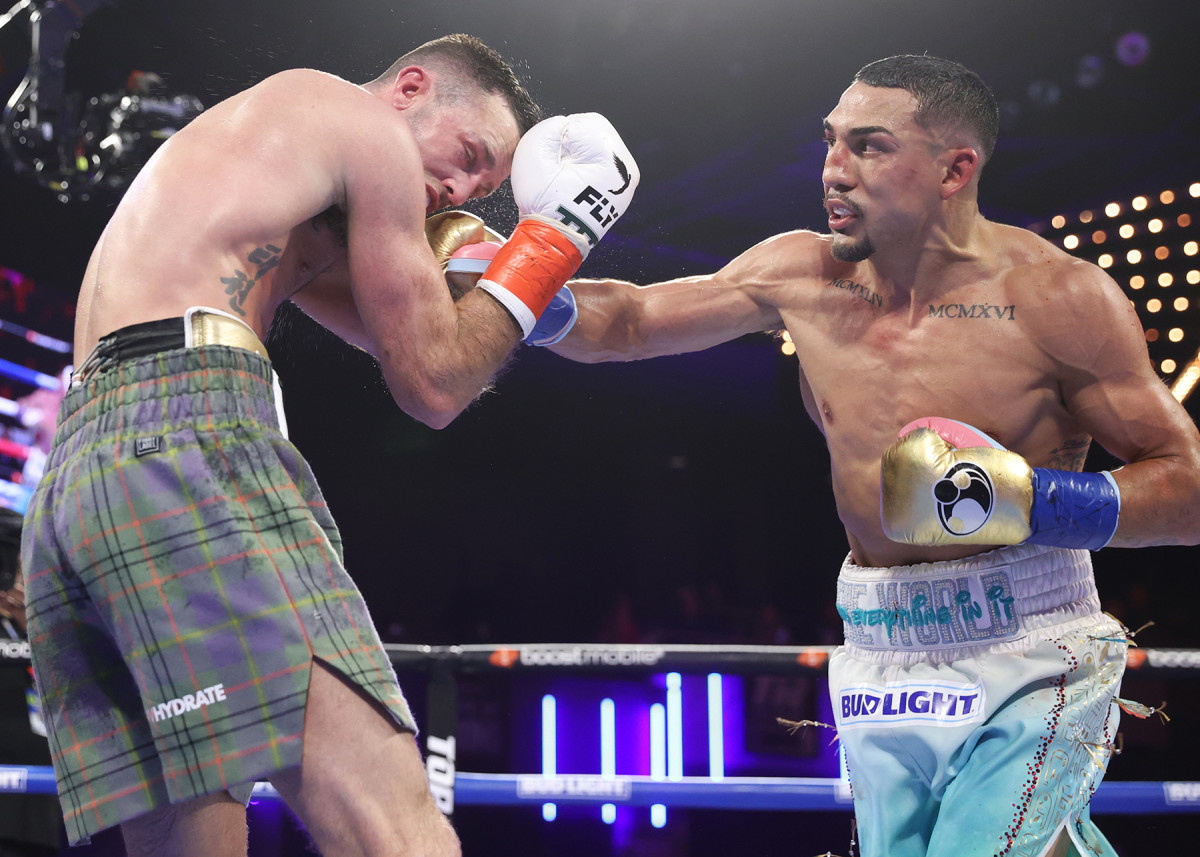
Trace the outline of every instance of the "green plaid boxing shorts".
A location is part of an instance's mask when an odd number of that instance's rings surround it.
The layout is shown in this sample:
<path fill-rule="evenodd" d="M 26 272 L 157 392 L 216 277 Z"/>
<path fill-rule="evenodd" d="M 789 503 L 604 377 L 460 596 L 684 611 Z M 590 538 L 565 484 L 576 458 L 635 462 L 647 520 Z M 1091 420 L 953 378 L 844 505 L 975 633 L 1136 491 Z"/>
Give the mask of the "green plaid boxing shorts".
<path fill-rule="evenodd" d="M 221 345 L 172 349 L 118 362 L 70 390 L 63 404 L 54 447 L 27 514 L 22 556 L 28 579 L 29 633 L 68 838 L 75 845 L 97 832 L 159 807 L 223 790 L 246 803 L 255 781 L 300 763 L 307 687 L 313 658 L 321 659 L 385 707 L 401 728 L 416 732 L 415 724 L 360 594 L 343 567 L 340 537 L 306 461 L 278 429 L 270 364 L 256 353 Z"/>

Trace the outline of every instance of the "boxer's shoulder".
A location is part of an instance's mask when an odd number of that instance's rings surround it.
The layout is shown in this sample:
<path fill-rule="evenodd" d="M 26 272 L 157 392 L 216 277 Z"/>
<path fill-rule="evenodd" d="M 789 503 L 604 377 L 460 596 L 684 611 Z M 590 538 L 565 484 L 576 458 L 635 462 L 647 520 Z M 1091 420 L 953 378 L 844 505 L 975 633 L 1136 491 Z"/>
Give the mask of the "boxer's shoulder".
<path fill-rule="evenodd" d="M 256 93 L 263 93 L 281 89 L 287 90 L 297 94 L 347 94 L 355 91 L 366 94 L 363 87 L 331 73 L 311 68 L 293 68 L 281 70 L 270 75 L 245 91 Z"/>
<path fill-rule="evenodd" d="M 995 276 L 991 278 L 1004 303 L 1011 305 L 1033 326 L 1042 321 L 1052 324 L 1052 331 L 1059 328 L 1064 317 L 1085 325 L 1089 319 L 1105 324 L 1121 321 L 1128 315 L 1129 301 L 1120 287 L 1105 270 L 1089 261 L 1077 258 L 1038 236 L 1015 227 L 1003 227 L 1003 231 L 995 234 L 1004 240 L 993 245 Z"/>
<path fill-rule="evenodd" d="M 1071 254 L 1037 234 L 1022 228 L 988 222 L 980 256 L 1003 277 L 1022 282 L 1030 281 L 1035 284 L 1049 280 L 1079 284 L 1093 283 L 1098 279 L 1107 279 L 1107 275 L 1098 266 Z"/>
<path fill-rule="evenodd" d="M 730 263 L 723 273 L 731 280 L 741 281 L 743 285 L 770 288 L 783 285 L 792 286 L 818 280 L 826 274 L 828 255 L 823 237 L 809 230 L 796 230 L 773 236 L 751 247 Z"/>

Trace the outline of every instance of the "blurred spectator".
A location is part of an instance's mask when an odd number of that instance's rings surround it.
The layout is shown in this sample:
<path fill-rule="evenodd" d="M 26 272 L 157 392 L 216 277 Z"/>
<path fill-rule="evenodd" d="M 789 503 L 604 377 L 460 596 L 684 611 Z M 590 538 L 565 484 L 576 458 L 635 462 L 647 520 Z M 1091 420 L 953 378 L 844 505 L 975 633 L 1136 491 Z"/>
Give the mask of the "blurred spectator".
<path fill-rule="evenodd" d="M 0 504 L 0 640 L 8 643 L 4 651 L 14 657 L 0 657 L 0 764 L 49 766 L 51 761 L 44 723 L 28 657 L 24 587 L 19 562 L 24 502 L 18 510 Z M 0 857 L 36 857 L 58 853 L 63 837 L 60 809 L 55 795 L 0 794 Z M 17 423 L 5 432 L 9 439 L 28 447 L 28 453 L 14 479 L 31 491 L 41 478 L 57 422 L 58 409 L 62 401 L 71 369 L 67 367 L 60 372 L 60 385 L 54 389 L 37 388 L 16 401 L 20 408 Z"/>
<path fill-rule="evenodd" d="M 751 634 L 751 643 L 761 645 L 788 645 L 792 644 L 791 630 L 783 619 L 777 607 L 772 603 L 762 603 L 755 614 Z"/>
<path fill-rule="evenodd" d="M 643 642 L 635 615 L 632 597 L 626 593 L 618 593 L 609 610 L 603 618 L 596 642 L 616 644 L 633 644 Z"/>

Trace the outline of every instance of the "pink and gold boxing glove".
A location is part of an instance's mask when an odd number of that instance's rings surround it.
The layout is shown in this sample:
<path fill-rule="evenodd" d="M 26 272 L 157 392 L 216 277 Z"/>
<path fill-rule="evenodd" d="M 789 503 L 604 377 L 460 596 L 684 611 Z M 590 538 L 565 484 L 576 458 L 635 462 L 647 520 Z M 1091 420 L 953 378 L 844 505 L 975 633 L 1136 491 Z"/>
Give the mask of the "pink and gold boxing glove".
<path fill-rule="evenodd" d="M 1083 473 L 1031 467 L 1022 456 L 1007 450 L 986 434 L 964 423 L 933 416 L 912 422 L 900 431 L 900 439 L 884 452 L 881 473 L 881 519 L 886 536 L 895 541 L 921 545 L 979 544 L 992 545 L 1031 543 L 1097 550 L 1110 542 L 1118 524 L 1120 496 L 1112 473 Z"/>

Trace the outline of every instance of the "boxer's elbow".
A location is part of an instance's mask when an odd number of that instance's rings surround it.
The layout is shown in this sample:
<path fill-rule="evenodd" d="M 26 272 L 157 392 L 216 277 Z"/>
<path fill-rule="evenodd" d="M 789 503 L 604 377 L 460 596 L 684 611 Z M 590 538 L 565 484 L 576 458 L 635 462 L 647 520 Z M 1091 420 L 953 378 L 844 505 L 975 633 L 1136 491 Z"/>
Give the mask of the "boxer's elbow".
<path fill-rule="evenodd" d="M 434 377 L 422 379 L 410 375 L 400 383 L 389 383 L 394 401 L 406 414 L 429 427 L 438 430 L 445 428 L 471 404 L 477 394 L 469 395 L 453 386 L 441 383 Z"/>
<path fill-rule="evenodd" d="M 435 430 L 440 430 L 450 425 L 454 420 L 466 407 L 470 402 L 458 404 L 446 398 L 437 400 L 426 399 L 419 402 L 399 403 L 402 410 L 418 421 Z"/>
<path fill-rule="evenodd" d="M 1200 467 L 1192 457 L 1169 456 L 1161 458 L 1137 460 L 1113 473 L 1120 491 L 1120 508 L 1117 531 L 1109 545 L 1116 547 L 1189 546 L 1200 545 Z"/>
<path fill-rule="evenodd" d="M 1194 546 L 1200 544 L 1200 444 L 1190 443 L 1182 453 L 1163 460 L 1166 466 L 1153 471 L 1155 480 L 1150 483 L 1150 494 L 1156 499 L 1153 517 L 1171 522 L 1175 537 L 1167 543 Z M 1119 470 L 1116 476 L 1118 483 L 1121 478 Z"/>

